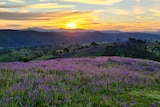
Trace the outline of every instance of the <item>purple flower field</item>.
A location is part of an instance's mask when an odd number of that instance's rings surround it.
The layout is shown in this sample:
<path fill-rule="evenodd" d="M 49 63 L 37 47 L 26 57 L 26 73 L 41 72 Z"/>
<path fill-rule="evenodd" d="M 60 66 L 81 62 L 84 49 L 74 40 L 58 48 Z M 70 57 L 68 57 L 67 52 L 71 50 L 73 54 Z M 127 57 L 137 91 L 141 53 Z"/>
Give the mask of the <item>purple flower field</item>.
<path fill-rule="evenodd" d="M 68 107 L 115 107 L 160 107 L 160 63 L 152 61 L 146 60 L 128 58 L 112 57 L 88 57 L 86 58 L 74 58 L 58 59 L 42 61 L 33 61 L 26 63 L 20 62 L 16 62 L 0 63 L 0 107 L 16 107 L 18 106 L 23 107 L 54 107 L 52 106 L 59 107 L 63 106 Z"/>

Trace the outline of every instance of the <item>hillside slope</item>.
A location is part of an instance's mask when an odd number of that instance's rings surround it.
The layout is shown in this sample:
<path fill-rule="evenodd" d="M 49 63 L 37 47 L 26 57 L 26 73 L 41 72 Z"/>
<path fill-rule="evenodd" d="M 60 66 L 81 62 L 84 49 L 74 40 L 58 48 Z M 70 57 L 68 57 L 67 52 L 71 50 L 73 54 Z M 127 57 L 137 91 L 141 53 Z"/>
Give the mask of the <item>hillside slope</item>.
<path fill-rule="evenodd" d="M 160 107 L 160 63 L 152 61 L 136 59 L 115 57 L 98 57 L 90 58 L 92 57 L 85 58 L 72 58 L 60 59 L 41 61 L 33 61 L 26 63 L 15 62 L 5 63 L 0 63 L 0 89 L 1 87 L 0 96 L 0 106 L 37 106 L 41 107 L 58 106 L 64 107 L 79 106 L 77 107 L 83 106 L 87 107 L 100 106 L 107 107 L 105 106 L 114 107 L 136 107 Z"/>

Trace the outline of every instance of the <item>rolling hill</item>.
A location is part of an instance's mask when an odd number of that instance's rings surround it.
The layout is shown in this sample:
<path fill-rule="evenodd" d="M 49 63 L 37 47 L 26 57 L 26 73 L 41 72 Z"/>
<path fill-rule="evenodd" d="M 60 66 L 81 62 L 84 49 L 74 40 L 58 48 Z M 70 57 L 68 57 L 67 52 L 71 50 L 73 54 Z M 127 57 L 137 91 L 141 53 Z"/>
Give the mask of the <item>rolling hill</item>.
<path fill-rule="evenodd" d="M 135 32 L 123 32 L 115 33 L 109 32 L 91 31 L 70 31 L 54 32 L 42 32 L 31 30 L 0 30 L 0 47 L 6 47 L 4 48 L 15 47 L 26 47 L 39 45 L 50 44 L 55 45 L 53 44 L 71 43 L 80 43 L 97 42 L 116 42 L 118 38 L 120 41 L 124 41 L 128 39 L 129 38 L 145 39 L 150 40 L 158 40 L 160 39 L 160 35 L 156 34 L 143 33 Z"/>

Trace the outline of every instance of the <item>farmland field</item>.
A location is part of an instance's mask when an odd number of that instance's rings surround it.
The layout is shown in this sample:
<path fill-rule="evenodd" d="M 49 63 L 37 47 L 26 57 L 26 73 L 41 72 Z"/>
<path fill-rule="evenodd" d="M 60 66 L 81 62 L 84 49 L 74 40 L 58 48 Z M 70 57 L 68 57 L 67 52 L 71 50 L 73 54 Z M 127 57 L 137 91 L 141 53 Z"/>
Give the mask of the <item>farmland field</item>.
<path fill-rule="evenodd" d="M 63 107 L 126 107 L 160 107 L 160 62 L 158 62 L 147 60 L 127 58 L 115 57 L 87 57 L 85 58 L 69 58 L 49 60 L 41 61 L 19 62 L 14 62 L 0 63 L 0 107 Z"/>

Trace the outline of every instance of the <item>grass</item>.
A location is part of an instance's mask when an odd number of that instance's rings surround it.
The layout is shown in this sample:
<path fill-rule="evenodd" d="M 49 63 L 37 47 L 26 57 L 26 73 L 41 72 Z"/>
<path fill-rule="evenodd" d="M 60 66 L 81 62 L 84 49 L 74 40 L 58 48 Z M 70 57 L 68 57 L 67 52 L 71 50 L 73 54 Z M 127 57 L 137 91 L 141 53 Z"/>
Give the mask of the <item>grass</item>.
<path fill-rule="evenodd" d="M 47 55 L 45 56 L 39 57 L 35 60 L 45 60 L 50 59 L 54 57 L 53 55 Z"/>
<path fill-rule="evenodd" d="M 78 70 L 74 72 L 61 70 L 57 70 L 51 69 L 47 70 L 40 68 L 26 68 L 18 70 L 12 69 L 6 68 L 8 69 L 0 69 L 0 106 L 3 107 L 99 107 L 97 106 L 104 107 L 148 107 L 153 106 L 157 107 L 160 106 L 160 81 L 157 81 L 157 75 L 160 75 L 158 72 L 154 77 L 148 74 L 144 73 L 145 71 L 138 72 L 137 76 L 138 80 L 132 79 L 133 73 L 128 72 L 127 76 L 123 76 L 123 71 L 119 70 L 115 75 L 113 71 L 104 72 L 100 70 L 102 67 L 100 66 L 99 71 L 95 72 L 91 71 L 82 71 Z M 105 64 L 104 65 L 105 69 L 111 69 L 114 67 L 118 69 L 122 68 L 122 66 L 114 66 L 115 62 L 113 64 L 113 58 L 111 58 L 108 63 L 107 68 Z M 62 62 L 59 61 L 59 63 L 65 62 L 65 60 L 61 59 Z M 140 83 L 146 79 L 147 82 Z M 81 60 L 78 64 L 85 61 Z M 95 58 L 91 58 L 95 60 Z M 95 63 L 89 62 L 93 64 Z M 77 65 L 78 67 L 81 65 Z"/>

